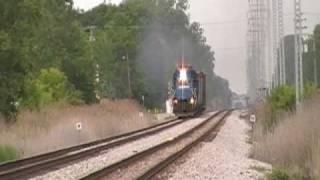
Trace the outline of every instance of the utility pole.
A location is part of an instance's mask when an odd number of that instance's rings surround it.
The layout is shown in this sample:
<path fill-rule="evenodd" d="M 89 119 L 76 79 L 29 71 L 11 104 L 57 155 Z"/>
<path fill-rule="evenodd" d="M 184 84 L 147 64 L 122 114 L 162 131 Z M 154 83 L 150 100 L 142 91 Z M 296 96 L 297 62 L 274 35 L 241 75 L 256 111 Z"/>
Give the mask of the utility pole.
<path fill-rule="evenodd" d="M 274 68 L 273 66 L 275 73 L 274 72 L 275 78 L 275 83 L 274 81 L 275 87 L 276 87 L 280 85 L 280 81 L 281 77 L 280 72 L 280 62 L 279 64 L 280 57 L 278 52 L 279 48 L 279 36 L 278 29 L 279 31 L 278 24 L 278 5 L 277 0 L 272 0 L 272 12 L 273 16 L 272 17 L 272 22 L 273 36 L 273 56 Z"/>
<path fill-rule="evenodd" d="M 92 42 L 96 40 L 94 35 L 94 31 L 96 28 L 96 26 L 88 26 L 87 29 L 88 29 L 90 34 L 89 39 L 90 42 Z"/>
<path fill-rule="evenodd" d="M 295 43 L 295 77 L 296 97 L 296 107 L 298 110 L 301 109 L 301 104 L 303 93 L 303 87 L 304 89 L 303 80 L 303 39 L 302 41 L 303 29 L 302 22 L 303 20 L 302 15 L 301 0 L 294 0 L 294 16 L 295 14 L 294 21 Z"/>
<path fill-rule="evenodd" d="M 129 98 L 133 97 L 132 96 L 132 92 L 131 81 L 131 73 L 129 61 L 129 55 L 127 49 L 126 50 L 126 54 L 127 55 L 123 56 L 123 60 L 126 60 L 127 72 L 128 86 Z"/>
<path fill-rule="evenodd" d="M 267 50 L 268 48 L 267 55 L 267 69 L 268 87 L 268 94 L 271 94 L 271 90 L 273 89 L 273 69 L 274 65 L 273 61 L 272 44 L 272 11 L 271 0 L 267 0 L 267 6 L 266 4 L 268 11 L 267 19 L 268 25 L 266 26 L 270 28 L 268 28 L 267 37 L 267 46 L 268 44 Z"/>
<path fill-rule="evenodd" d="M 279 61 L 280 67 L 279 66 L 280 71 L 280 84 L 282 85 L 286 84 L 286 73 L 285 50 L 284 33 L 284 26 L 283 9 L 283 0 L 278 0 L 278 9 L 277 7 L 278 14 L 278 23 L 279 47 L 280 63 Z"/>
<path fill-rule="evenodd" d="M 314 68 L 314 82 L 316 87 L 318 87 L 318 81 L 317 66 L 317 57 L 316 48 L 316 44 L 315 37 L 313 37 L 312 40 L 313 52 Z"/>
<path fill-rule="evenodd" d="M 95 95 L 97 100 L 100 101 L 101 97 L 99 95 L 98 84 L 99 86 L 100 80 L 100 67 L 98 63 L 96 61 L 95 68 Z M 90 50 L 91 52 L 90 53 L 92 61 L 94 61 L 93 49 L 92 44 L 92 43 L 97 40 L 96 39 L 94 33 L 95 28 L 96 30 L 96 26 L 89 26 L 85 29 L 87 29 L 88 32 L 89 30 L 90 36 L 89 34 Z"/>

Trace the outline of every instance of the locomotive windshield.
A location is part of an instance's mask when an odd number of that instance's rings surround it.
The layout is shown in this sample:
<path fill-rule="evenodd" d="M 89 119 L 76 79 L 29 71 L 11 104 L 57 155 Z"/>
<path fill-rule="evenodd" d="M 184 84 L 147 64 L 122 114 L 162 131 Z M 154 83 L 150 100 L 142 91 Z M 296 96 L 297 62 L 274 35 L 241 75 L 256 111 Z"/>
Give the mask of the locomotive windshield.
<path fill-rule="evenodd" d="M 175 98 L 179 99 L 180 100 L 185 100 L 191 98 L 193 96 L 192 89 L 190 88 L 177 88 L 175 92 Z"/>
<path fill-rule="evenodd" d="M 173 86 L 175 87 L 179 85 L 188 84 L 192 82 L 192 80 L 196 79 L 197 75 L 197 74 L 194 70 L 190 69 L 179 69 L 175 71 L 173 78 Z"/>

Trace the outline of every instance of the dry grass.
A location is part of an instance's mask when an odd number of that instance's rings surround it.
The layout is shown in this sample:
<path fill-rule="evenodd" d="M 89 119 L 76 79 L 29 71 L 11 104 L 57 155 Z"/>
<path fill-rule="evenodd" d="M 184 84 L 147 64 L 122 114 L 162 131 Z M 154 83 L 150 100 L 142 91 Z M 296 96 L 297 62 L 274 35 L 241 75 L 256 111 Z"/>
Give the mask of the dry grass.
<path fill-rule="evenodd" d="M 320 179 L 320 118 L 320 96 L 316 96 L 312 101 L 306 102 L 302 111 L 298 113 L 285 116 L 273 131 L 268 133 L 263 133 L 262 123 L 264 123 L 259 121 L 254 131 L 254 138 L 256 143 L 254 144 L 253 153 L 254 157 L 272 164 L 279 167 L 283 167 L 290 170 L 294 174 L 299 174 L 312 179 Z M 261 121 L 265 118 L 260 118 Z"/>
<path fill-rule="evenodd" d="M 155 124 L 154 118 L 145 111 L 142 119 L 139 115 L 139 111 L 144 111 L 136 102 L 129 100 L 114 101 L 104 100 L 101 104 L 84 106 L 73 106 L 61 104 L 45 108 L 40 112 L 30 111 L 24 111 L 19 114 L 17 123 L 10 126 L 4 124 L 0 124 L 0 144 L 6 144 L 11 145 L 19 149 L 24 156 L 29 156 L 58 149 L 69 146 L 90 141 L 107 137 L 142 128 Z M 83 128 L 80 132 L 76 130 L 76 123 L 81 121 Z"/>

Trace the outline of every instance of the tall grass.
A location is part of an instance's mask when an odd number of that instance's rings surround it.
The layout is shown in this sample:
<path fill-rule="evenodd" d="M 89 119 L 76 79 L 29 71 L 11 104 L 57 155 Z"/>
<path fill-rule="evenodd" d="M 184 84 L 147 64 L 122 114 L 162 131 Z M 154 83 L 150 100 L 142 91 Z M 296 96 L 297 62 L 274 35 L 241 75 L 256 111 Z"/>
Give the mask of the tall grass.
<path fill-rule="evenodd" d="M 284 115 L 274 128 L 268 131 L 264 130 L 265 121 L 269 118 L 263 118 L 263 116 L 267 116 L 269 114 L 260 112 L 265 112 L 264 107 L 260 107 L 259 119 L 253 134 L 255 142 L 253 149 L 253 155 L 254 157 L 272 164 L 276 167 L 284 168 L 288 170 L 292 176 L 298 179 L 320 179 L 320 105 L 320 96 L 318 95 L 311 101 L 305 102 L 301 112 Z"/>
<path fill-rule="evenodd" d="M 22 156 L 29 156 L 62 148 L 90 141 L 107 137 L 142 128 L 152 125 L 156 123 L 151 115 L 150 115 L 136 102 L 129 100 L 123 100 L 115 101 L 103 100 L 100 104 L 79 106 L 73 106 L 62 103 L 49 107 L 44 108 L 40 111 L 26 111 L 22 112 L 18 115 L 18 119 L 16 123 L 11 125 L 0 124 L 0 144 L 7 144 L 18 149 L 18 150 L 22 152 Z M 80 131 L 76 130 L 76 125 L 78 122 L 82 122 L 82 130 Z M 144 117 L 139 117 L 139 112 L 144 112 Z"/>

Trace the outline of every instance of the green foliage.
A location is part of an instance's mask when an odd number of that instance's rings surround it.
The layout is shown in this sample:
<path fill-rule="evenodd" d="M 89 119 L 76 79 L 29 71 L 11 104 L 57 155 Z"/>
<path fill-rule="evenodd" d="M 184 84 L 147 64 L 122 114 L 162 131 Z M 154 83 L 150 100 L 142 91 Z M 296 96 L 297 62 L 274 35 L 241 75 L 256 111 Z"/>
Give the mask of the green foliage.
<path fill-rule="evenodd" d="M 304 98 L 307 99 L 311 97 L 316 93 L 317 89 L 316 85 L 313 83 L 307 83 L 306 85 L 305 83 L 304 90 Z"/>
<path fill-rule="evenodd" d="M 167 0 L 163 1 L 137 0 L 126 0 L 120 6 L 102 4 L 87 12 L 79 12 L 73 9 L 73 1 L 57 0 L 27 0 L 23 1 L 13 0 L 0 2 L 0 113 L 10 118 L 14 118 L 20 106 L 26 108 L 38 108 L 60 100 L 76 97 L 87 103 L 97 103 L 96 93 L 108 98 L 135 98 L 140 101 L 143 94 L 146 98 L 146 105 L 162 106 L 165 101 L 167 86 L 177 62 L 181 58 L 182 44 L 182 39 L 185 39 L 185 56 L 188 62 L 198 70 L 204 71 L 208 78 L 208 102 L 218 96 L 227 103 L 231 94 L 228 83 L 223 79 L 218 77 L 213 73 L 214 61 L 214 53 L 206 43 L 200 23 L 191 23 L 187 14 L 188 0 Z M 88 26 L 96 26 L 92 34 L 88 31 Z M 132 92 L 129 91 L 128 74 L 129 71 Z M 89 35 L 95 35 L 95 41 L 89 41 Z M 99 82 L 95 79 L 99 73 Z"/>
<path fill-rule="evenodd" d="M 290 180 L 290 177 L 286 171 L 281 169 L 273 169 L 271 173 L 267 175 L 268 180 Z"/>
<path fill-rule="evenodd" d="M 41 104 L 40 102 L 35 103 L 35 99 L 39 101 L 48 102 L 55 98 L 50 96 L 59 96 L 57 91 L 55 95 L 43 93 L 43 90 L 34 92 L 31 91 L 32 88 L 39 90 L 38 80 L 32 79 L 39 75 L 42 69 L 56 68 L 63 73 L 74 88 L 74 94 L 81 92 L 83 100 L 87 102 L 95 102 L 94 83 L 94 60 L 90 58 L 89 43 L 86 35 L 77 19 L 77 14 L 72 8 L 72 4 L 68 3 L 64 0 L 32 0 L 20 1 L 14 0 L 12 1 L 0 1 L 0 99 L 0 112 L 10 119 L 14 119 L 18 109 L 16 105 L 20 102 L 27 102 L 28 105 Z"/>
<path fill-rule="evenodd" d="M 50 68 L 41 70 L 39 75 L 35 79 L 27 80 L 27 85 L 25 90 L 26 96 L 22 101 L 23 107 L 35 108 L 39 108 L 46 105 L 63 100 L 67 100 L 74 99 L 80 96 L 78 92 L 73 90 L 70 86 L 65 75 L 62 72 L 55 68 Z"/>
<path fill-rule="evenodd" d="M 287 85 L 283 85 L 285 86 L 280 86 L 272 90 L 271 94 L 267 99 L 266 105 L 265 107 L 265 111 L 268 112 L 265 116 L 265 121 L 263 121 L 265 130 L 272 130 L 277 124 L 279 119 L 281 118 L 281 114 L 285 112 L 291 112 L 295 110 L 295 89 L 291 86 Z M 311 83 L 306 83 L 304 89 L 304 93 L 303 97 L 306 99 L 311 97 L 316 91 L 316 87 L 315 85 Z"/>
<path fill-rule="evenodd" d="M 10 146 L 6 145 L 0 145 L 0 163 L 8 161 L 15 160 L 19 158 L 19 154 L 17 150 L 14 148 Z"/>
<path fill-rule="evenodd" d="M 316 65 L 318 72 L 317 70 L 318 83 L 318 87 L 320 87 L 319 84 L 320 86 L 320 24 L 318 24 L 315 29 L 314 32 L 314 34 L 315 48 L 316 46 L 315 51 L 316 57 L 317 67 Z"/>
<path fill-rule="evenodd" d="M 280 86 L 275 89 L 271 92 L 271 95 L 268 100 L 271 104 L 273 110 L 276 111 L 288 111 L 293 110 L 295 103 L 295 90 L 294 88 L 290 86 L 284 85 L 285 86 Z"/>
<path fill-rule="evenodd" d="M 130 96 L 128 86 L 126 57 L 123 61 L 124 56 L 128 55 L 132 82 L 133 96 L 140 99 L 143 94 L 146 98 L 146 104 L 153 106 L 160 106 L 164 104 L 166 96 L 167 87 L 177 63 L 181 59 L 182 45 L 184 40 L 185 56 L 186 61 L 199 71 L 204 71 L 207 75 L 208 81 L 208 102 L 215 98 L 219 97 L 225 104 L 229 103 L 231 92 L 227 82 L 213 73 L 214 61 L 214 54 L 210 47 L 206 44 L 206 40 L 203 34 L 204 30 L 201 27 L 199 23 L 191 23 L 187 14 L 188 0 L 181 0 L 177 1 L 173 0 L 160 1 L 140 0 L 127 0 L 119 6 L 100 5 L 92 10 L 80 15 L 83 26 L 97 25 L 96 36 L 96 41 L 93 50 L 95 57 L 101 68 L 101 74 L 103 77 L 100 86 L 101 93 L 105 96 L 119 98 Z"/>
<path fill-rule="evenodd" d="M 262 121 L 265 132 L 266 131 L 274 130 L 273 129 L 277 124 L 279 119 L 280 119 L 282 113 L 288 111 L 293 111 L 295 107 L 295 90 L 293 87 L 287 85 L 281 86 L 280 86 L 272 90 L 271 94 L 267 99 L 266 105 L 264 109 L 265 113 L 264 117 L 265 119 L 266 120 Z"/>

